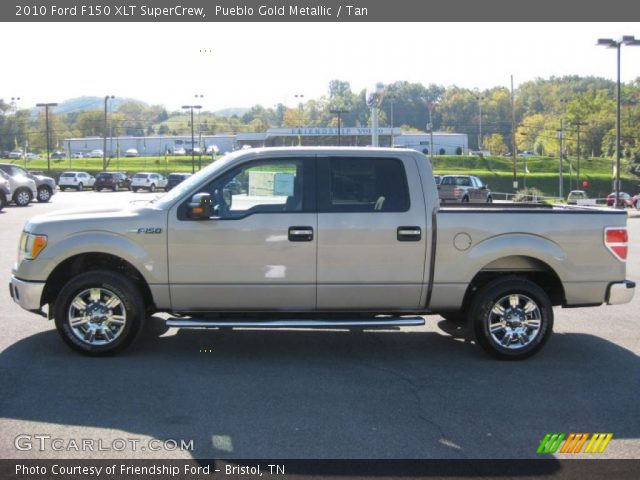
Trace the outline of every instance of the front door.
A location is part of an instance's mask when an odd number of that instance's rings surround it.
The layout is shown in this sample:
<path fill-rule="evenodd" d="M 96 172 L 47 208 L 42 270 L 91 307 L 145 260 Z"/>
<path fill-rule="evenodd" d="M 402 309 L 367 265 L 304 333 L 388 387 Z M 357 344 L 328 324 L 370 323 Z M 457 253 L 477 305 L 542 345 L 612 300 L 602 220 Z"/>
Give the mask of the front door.
<path fill-rule="evenodd" d="M 317 216 L 315 202 L 314 160 L 293 157 L 289 158 L 249 161 L 211 181 L 202 191 L 210 193 L 214 207 L 214 216 L 209 220 L 191 220 L 186 217 L 186 201 L 170 214 L 168 244 L 170 289 L 172 306 L 174 311 L 257 310 L 310 311 L 316 307 Z"/>

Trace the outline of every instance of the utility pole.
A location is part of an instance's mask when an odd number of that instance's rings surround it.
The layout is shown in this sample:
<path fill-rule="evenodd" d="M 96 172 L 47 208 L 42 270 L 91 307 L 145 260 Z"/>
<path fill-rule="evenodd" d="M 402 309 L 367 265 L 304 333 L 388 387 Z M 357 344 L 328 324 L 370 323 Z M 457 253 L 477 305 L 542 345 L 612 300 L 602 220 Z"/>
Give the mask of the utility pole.
<path fill-rule="evenodd" d="M 332 114 L 336 114 L 338 117 L 338 146 L 342 145 L 341 144 L 341 115 L 345 113 L 348 113 L 348 110 L 342 109 L 331 109 L 330 112 Z"/>
<path fill-rule="evenodd" d="M 35 107 L 44 107 L 45 109 L 46 136 L 47 161 L 47 173 L 50 173 L 50 139 L 49 116 L 49 108 L 54 107 L 58 105 L 57 103 L 37 103 Z M 27 153 L 25 148 L 25 155 Z"/>
<path fill-rule="evenodd" d="M 104 117 L 103 140 L 103 170 L 106 170 L 107 166 L 107 136 L 108 132 L 107 125 L 107 115 L 108 109 L 107 111 L 108 100 L 116 98 L 112 95 L 106 95 L 104 101 Z"/>
<path fill-rule="evenodd" d="M 580 161 L 581 157 L 580 144 L 580 127 L 588 125 L 584 122 L 577 121 L 572 123 L 577 127 L 577 165 L 576 180 L 577 188 L 580 189 Z"/>
<path fill-rule="evenodd" d="M 513 187 L 515 193 L 518 189 L 517 170 L 516 164 L 517 158 L 516 131 L 515 116 L 515 100 L 513 79 L 513 75 L 510 76 L 511 84 L 511 109 L 512 131 L 512 142 L 513 146 L 512 150 L 513 168 Z M 525 176 L 526 174 L 526 164 L 525 166 Z M 525 189 L 526 187 L 526 179 L 525 181 Z"/>
<path fill-rule="evenodd" d="M 560 123 L 560 128 L 557 132 L 559 140 L 559 197 L 563 199 L 564 198 L 563 193 L 563 145 L 564 129 L 563 118 L 561 118 Z"/>

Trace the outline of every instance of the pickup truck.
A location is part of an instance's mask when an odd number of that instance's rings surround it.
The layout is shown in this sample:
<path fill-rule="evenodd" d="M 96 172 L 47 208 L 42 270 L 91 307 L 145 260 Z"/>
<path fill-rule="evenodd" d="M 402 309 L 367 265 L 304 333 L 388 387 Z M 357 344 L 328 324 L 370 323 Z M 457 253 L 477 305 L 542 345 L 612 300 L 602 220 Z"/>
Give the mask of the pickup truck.
<path fill-rule="evenodd" d="M 625 212 L 587 207 L 561 207 L 497 204 L 440 206 L 431 166 L 424 155 L 409 149 L 298 147 L 241 150 L 223 157 L 154 200 L 117 209 L 61 211 L 32 218 L 24 228 L 10 284 L 12 299 L 25 309 L 53 318 L 61 338 L 72 348 L 84 354 L 98 356 L 119 352 L 136 340 L 149 316 L 157 312 L 169 313 L 166 326 L 181 328 L 390 328 L 425 324 L 424 315 L 438 314 L 453 321 L 468 321 L 477 343 L 496 358 L 521 360 L 540 350 L 552 333 L 555 306 L 578 307 L 627 303 L 633 298 L 635 283 L 626 279 L 627 233 Z"/>
<path fill-rule="evenodd" d="M 486 184 L 485 184 L 477 177 L 469 175 L 443 175 L 437 187 L 439 196 L 441 203 L 449 202 L 464 203 L 492 203 L 493 200 L 491 192 Z"/>

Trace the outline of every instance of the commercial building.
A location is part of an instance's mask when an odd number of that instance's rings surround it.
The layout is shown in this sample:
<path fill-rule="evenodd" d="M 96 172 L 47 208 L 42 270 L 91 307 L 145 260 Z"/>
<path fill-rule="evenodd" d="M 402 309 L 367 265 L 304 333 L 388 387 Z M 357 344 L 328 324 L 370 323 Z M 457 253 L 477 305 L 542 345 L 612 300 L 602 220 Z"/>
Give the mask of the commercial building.
<path fill-rule="evenodd" d="M 264 132 L 246 132 L 234 134 L 204 135 L 196 135 L 192 146 L 190 135 L 168 136 L 112 137 L 107 139 L 106 156 L 123 156 L 128 149 L 136 149 L 140 156 L 156 156 L 171 155 L 178 149 L 190 150 L 194 146 L 203 150 L 212 145 L 217 146 L 220 153 L 226 153 L 247 146 L 253 147 L 313 145 L 367 146 L 371 144 L 372 129 L 368 127 L 347 127 L 338 129 L 334 127 L 306 127 L 304 128 L 271 128 Z M 405 133 L 399 128 L 379 128 L 379 146 L 387 146 L 410 148 L 425 154 L 452 155 L 468 154 L 468 138 L 466 134 L 444 132 L 422 133 Z M 66 138 L 63 145 L 69 153 L 87 153 L 96 149 L 103 149 L 104 141 L 102 137 Z"/>

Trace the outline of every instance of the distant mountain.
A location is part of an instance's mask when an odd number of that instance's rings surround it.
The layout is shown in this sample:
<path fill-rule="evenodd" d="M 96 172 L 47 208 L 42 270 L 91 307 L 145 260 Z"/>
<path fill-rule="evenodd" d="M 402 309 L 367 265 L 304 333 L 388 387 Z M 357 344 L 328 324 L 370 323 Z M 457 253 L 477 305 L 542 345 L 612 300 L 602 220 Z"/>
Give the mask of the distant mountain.
<path fill-rule="evenodd" d="M 87 96 L 83 96 L 66 100 L 60 103 L 55 109 L 55 113 L 62 114 L 92 110 L 104 110 L 104 97 Z M 112 111 L 116 111 L 122 104 L 129 102 L 138 102 L 147 105 L 146 102 L 142 102 L 138 100 L 129 98 L 120 98 L 116 97 L 109 102 Z"/>

